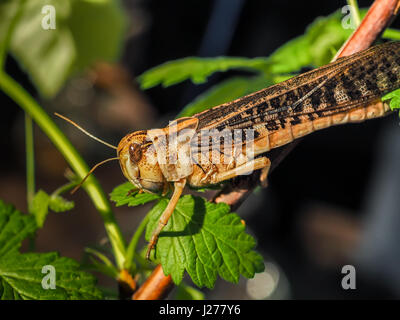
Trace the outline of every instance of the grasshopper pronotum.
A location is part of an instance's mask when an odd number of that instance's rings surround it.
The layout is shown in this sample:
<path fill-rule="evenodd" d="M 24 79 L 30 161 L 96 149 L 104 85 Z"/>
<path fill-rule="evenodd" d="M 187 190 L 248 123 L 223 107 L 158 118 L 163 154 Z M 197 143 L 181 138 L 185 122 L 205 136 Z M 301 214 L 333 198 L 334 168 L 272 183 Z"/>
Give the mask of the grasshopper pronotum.
<path fill-rule="evenodd" d="M 288 80 L 225 104 L 220 105 L 190 117 L 179 118 L 165 128 L 139 131 L 126 135 L 116 147 L 94 138 L 117 150 L 117 157 L 103 161 L 94 167 L 89 174 L 99 165 L 110 160 L 119 159 L 123 175 L 141 191 L 150 192 L 167 191 L 173 184 L 173 194 L 152 235 L 146 255 L 149 259 L 150 251 L 155 245 L 160 234 L 173 212 L 186 184 L 196 187 L 214 184 L 261 169 L 261 182 L 266 181 L 270 164 L 266 152 L 310 133 L 330 126 L 380 117 L 389 113 L 390 109 L 387 104 L 380 101 L 382 95 L 400 87 L 400 42 L 391 42 L 339 59 L 335 62 L 292 78 Z"/>

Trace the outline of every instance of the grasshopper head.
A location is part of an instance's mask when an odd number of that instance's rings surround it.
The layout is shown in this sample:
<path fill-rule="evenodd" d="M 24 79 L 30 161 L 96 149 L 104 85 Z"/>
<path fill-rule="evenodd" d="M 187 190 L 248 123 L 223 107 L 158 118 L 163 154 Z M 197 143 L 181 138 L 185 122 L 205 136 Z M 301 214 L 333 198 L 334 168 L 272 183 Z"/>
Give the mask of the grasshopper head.
<path fill-rule="evenodd" d="M 118 146 L 117 151 L 122 171 L 125 177 L 138 188 L 147 192 L 157 192 L 163 190 L 167 182 L 157 162 L 157 155 L 153 143 L 148 139 L 146 131 L 138 131 L 127 135 L 121 140 Z"/>

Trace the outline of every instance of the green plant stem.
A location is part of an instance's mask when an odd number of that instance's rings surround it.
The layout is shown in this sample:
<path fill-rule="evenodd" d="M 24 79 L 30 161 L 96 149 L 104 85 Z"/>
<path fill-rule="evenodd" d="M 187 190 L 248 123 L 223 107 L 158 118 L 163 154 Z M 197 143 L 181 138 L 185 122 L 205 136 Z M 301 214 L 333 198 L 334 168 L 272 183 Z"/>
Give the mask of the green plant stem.
<path fill-rule="evenodd" d="M 130 271 L 133 267 L 134 270 L 135 266 L 133 260 L 136 250 L 138 242 L 142 234 L 145 229 L 149 219 L 149 214 L 147 214 L 142 220 L 140 224 L 137 228 L 133 236 L 132 237 L 126 252 L 126 258 L 124 266 L 126 270 Z"/>
<path fill-rule="evenodd" d="M 85 250 L 87 253 L 92 255 L 96 257 L 101 261 L 102 261 L 108 272 L 108 275 L 115 279 L 118 279 L 119 272 L 109 259 L 105 255 L 98 251 L 94 249 L 90 248 L 86 248 Z M 91 262 L 97 263 L 95 261 L 95 260 Z"/>
<path fill-rule="evenodd" d="M 32 119 L 29 114 L 25 113 L 25 138 L 26 160 L 26 175 L 27 195 L 27 199 L 28 211 L 30 211 L 32 203 L 33 198 L 35 193 L 35 169 L 34 148 L 33 127 L 33 123 Z"/>
<path fill-rule="evenodd" d="M 25 141 L 26 163 L 26 188 L 27 192 L 26 194 L 27 200 L 27 204 L 28 212 L 31 213 L 32 208 L 32 204 L 35 193 L 35 164 L 34 149 L 33 126 L 33 122 L 31 117 L 25 112 L 24 116 L 25 120 Z M 35 236 L 30 236 L 29 239 L 29 251 L 35 251 Z"/>
<path fill-rule="evenodd" d="M 78 176 L 82 179 L 88 172 L 88 167 L 79 154 L 62 132 L 32 96 L 13 79 L 5 73 L 1 71 L 0 76 L 0 89 L 6 94 L 28 113 L 37 124 L 45 133 L 60 152 Z M 96 208 L 99 212 L 104 222 L 106 231 L 110 240 L 117 265 L 121 270 L 125 260 L 125 243 L 120 229 L 116 222 L 115 218 L 107 198 L 97 181 L 92 175 L 84 184 L 83 187 L 91 198 Z"/>
<path fill-rule="evenodd" d="M 68 183 L 63 185 L 58 188 L 54 191 L 52 192 L 51 196 L 58 196 L 68 191 L 73 189 L 77 184 L 76 182 L 70 182 Z"/>
<path fill-rule="evenodd" d="M 357 27 L 359 26 L 361 22 L 360 13 L 357 0 L 347 0 L 348 5 L 349 5 L 354 9 L 351 12 L 354 20 Z"/>
<path fill-rule="evenodd" d="M 383 38 L 395 40 L 400 40 L 400 30 L 389 28 L 385 30 L 382 36 Z"/>

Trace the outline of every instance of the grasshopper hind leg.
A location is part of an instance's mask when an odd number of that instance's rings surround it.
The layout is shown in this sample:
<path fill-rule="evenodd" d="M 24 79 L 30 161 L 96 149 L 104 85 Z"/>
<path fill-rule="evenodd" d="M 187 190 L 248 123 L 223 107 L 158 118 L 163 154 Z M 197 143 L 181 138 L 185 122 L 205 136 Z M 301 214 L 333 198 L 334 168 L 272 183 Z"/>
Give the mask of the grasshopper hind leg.
<path fill-rule="evenodd" d="M 217 174 L 213 183 L 218 183 L 235 177 L 241 175 L 246 175 L 251 173 L 255 170 L 262 169 L 261 177 L 260 178 L 262 183 L 266 180 L 269 169 L 271 165 L 270 160 L 266 157 L 261 157 L 249 161 L 244 164 L 237 167 Z"/>
<path fill-rule="evenodd" d="M 151 251 L 155 246 L 157 242 L 159 235 L 168 222 L 173 212 L 182 193 L 186 183 L 186 179 L 182 179 L 174 183 L 174 191 L 172 196 L 166 208 L 162 214 L 160 218 L 157 226 L 153 232 L 150 240 L 148 246 L 146 253 L 146 259 L 149 259 Z"/>

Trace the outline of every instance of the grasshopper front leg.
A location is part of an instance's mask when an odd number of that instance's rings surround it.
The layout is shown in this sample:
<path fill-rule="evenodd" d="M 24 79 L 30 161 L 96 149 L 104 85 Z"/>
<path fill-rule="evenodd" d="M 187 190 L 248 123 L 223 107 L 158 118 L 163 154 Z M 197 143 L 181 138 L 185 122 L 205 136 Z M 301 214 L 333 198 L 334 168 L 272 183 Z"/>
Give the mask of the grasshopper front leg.
<path fill-rule="evenodd" d="M 151 251 L 155 246 L 157 242 L 158 237 L 162 230 L 166 225 L 173 212 L 182 193 L 186 183 L 186 177 L 174 183 L 174 191 L 172 196 L 166 208 L 162 214 L 159 220 L 158 224 L 156 228 L 153 232 L 147 249 L 146 255 L 146 259 L 149 259 Z"/>

